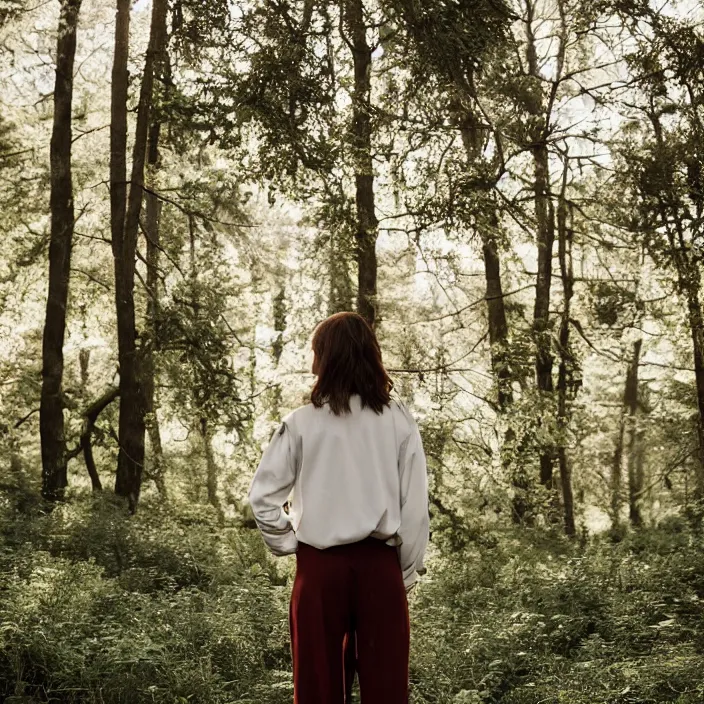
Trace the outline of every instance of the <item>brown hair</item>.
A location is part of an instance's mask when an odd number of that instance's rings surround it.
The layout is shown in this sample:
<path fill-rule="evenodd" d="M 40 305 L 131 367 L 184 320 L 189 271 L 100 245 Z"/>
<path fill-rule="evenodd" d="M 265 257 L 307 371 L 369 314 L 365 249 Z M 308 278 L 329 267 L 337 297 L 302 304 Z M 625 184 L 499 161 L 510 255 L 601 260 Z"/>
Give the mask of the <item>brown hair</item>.
<path fill-rule="evenodd" d="M 353 312 L 341 312 L 330 316 L 318 325 L 313 335 L 312 346 L 316 357 L 318 378 L 311 392 L 311 401 L 315 407 L 322 407 L 327 401 L 334 415 L 350 412 L 349 399 L 351 394 L 356 393 L 361 397 L 362 407 L 369 406 L 377 413 L 382 414 L 384 405 L 388 407 L 393 384 L 382 363 L 381 350 L 374 332 L 363 317 Z"/>

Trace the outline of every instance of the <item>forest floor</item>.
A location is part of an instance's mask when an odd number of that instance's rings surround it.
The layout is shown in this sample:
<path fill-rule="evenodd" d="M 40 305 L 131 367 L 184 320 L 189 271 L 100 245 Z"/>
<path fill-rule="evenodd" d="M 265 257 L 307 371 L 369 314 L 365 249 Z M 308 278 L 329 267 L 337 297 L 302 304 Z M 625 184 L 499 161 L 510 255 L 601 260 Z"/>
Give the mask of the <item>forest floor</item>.
<path fill-rule="evenodd" d="M 290 704 L 292 698 L 288 628 L 288 600 L 295 562 L 270 558 L 257 531 L 232 525 L 223 527 L 205 506 L 164 506 L 146 499 L 135 516 L 126 516 L 108 496 L 75 495 L 48 515 L 28 496 L 0 494 L 0 700 L 10 704 L 37 702 L 260 704 Z M 410 600 L 412 627 L 411 686 L 413 704 L 652 704 L 702 704 L 704 697 L 704 556 L 701 537 L 692 533 L 683 521 L 671 519 L 666 526 L 641 530 L 615 543 L 605 536 L 574 543 L 543 530 L 481 528 L 476 524 L 451 535 L 434 533 L 435 555 L 428 563 L 428 572 Z"/>

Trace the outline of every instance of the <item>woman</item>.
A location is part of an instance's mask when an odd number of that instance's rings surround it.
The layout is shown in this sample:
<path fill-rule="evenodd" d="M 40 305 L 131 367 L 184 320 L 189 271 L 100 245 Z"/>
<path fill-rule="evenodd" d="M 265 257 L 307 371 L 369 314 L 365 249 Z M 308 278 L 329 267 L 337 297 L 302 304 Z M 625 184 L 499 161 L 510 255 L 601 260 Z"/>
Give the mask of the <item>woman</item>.
<path fill-rule="evenodd" d="M 428 499 L 426 463 L 418 427 L 403 403 L 390 398 L 392 383 L 383 366 L 379 344 L 370 326 L 358 314 L 346 312 L 330 316 L 316 328 L 312 343 L 314 357 L 312 371 L 318 377 L 311 393 L 311 402 L 287 414 L 263 454 L 249 491 L 249 503 L 267 546 L 276 555 L 296 554 L 296 571 L 289 611 L 295 704 L 344 704 L 351 681 L 349 652 L 342 654 L 353 633 L 356 638 L 357 671 L 363 704 L 408 704 L 409 625 L 407 596 L 422 568 L 429 534 Z M 282 508 L 293 489 L 291 522 Z"/>

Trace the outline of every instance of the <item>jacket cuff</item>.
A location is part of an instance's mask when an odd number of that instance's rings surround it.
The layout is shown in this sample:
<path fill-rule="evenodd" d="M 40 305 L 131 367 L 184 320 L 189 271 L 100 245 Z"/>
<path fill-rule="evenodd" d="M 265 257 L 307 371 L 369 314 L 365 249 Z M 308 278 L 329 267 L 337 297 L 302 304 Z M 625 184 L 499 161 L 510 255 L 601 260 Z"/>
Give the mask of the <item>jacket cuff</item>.
<path fill-rule="evenodd" d="M 292 554 L 296 552 L 298 547 L 298 539 L 292 528 L 284 533 L 278 533 L 274 534 L 262 531 L 262 534 L 269 549 L 275 556 L 282 556 Z"/>
<path fill-rule="evenodd" d="M 403 579 L 405 589 L 408 594 L 409 590 L 416 584 L 418 577 L 418 572 L 414 570 Z"/>

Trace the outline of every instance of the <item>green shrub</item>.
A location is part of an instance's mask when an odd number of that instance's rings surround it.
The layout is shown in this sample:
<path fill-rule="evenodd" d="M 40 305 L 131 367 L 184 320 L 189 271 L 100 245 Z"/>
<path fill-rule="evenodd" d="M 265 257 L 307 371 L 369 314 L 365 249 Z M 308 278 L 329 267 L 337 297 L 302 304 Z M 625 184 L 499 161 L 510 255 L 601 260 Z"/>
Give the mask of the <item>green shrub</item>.
<path fill-rule="evenodd" d="M 51 515 L 36 517 L 28 540 L 7 544 L 1 554 L 0 611 L 0 698 L 27 697 L 37 701 L 128 703 L 153 702 L 190 702 L 283 701 L 290 686 L 290 657 L 288 633 L 286 575 L 280 576 L 256 532 L 233 528 L 223 529 L 207 518 L 196 521 L 188 514 L 143 511 L 143 516 L 125 517 L 103 500 L 59 506 Z"/>
<path fill-rule="evenodd" d="M 701 589 L 704 564 L 700 541 L 685 528 L 672 532 L 667 528 L 630 535 L 616 545 L 608 539 L 594 539 L 582 549 L 557 537 L 545 543 L 545 533 L 506 531 L 456 554 L 437 559 L 412 601 L 413 640 L 412 675 L 414 702 L 530 704 L 565 702 L 571 704 L 617 704 L 654 702 L 688 704 L 704 701 L 701 673 L 704 669 L 703 642 L 704 627 Z"/>
<path fill-rule="evenodd" d="M 14 512 L 9 503 L 0 507 L 0 700 L 11 702 L 84 702 L 107 704 L 227 704 L 290 704 L 292 696 L 288 603 L 295 561 L 271 559 L 257 531 L 221 524 L 209 507 L 145 504 L 131 517 L 107 495 L 103 497 L 78 496 L 44 514 L 40 502 L 24 513 Z M 462 548 L 428 559 L 428 572 L 411 598 L 412 635 L 411 678 L 412 704 L 701 704 L 704 698 L 701 673 L 704 669 L 704 554 L 700 537 L 683 521 L 661 528 L 626 534 L 616 543 L 606 535 L 578 544 L 546 530 L 482 530 L 475 524 Z"/>

